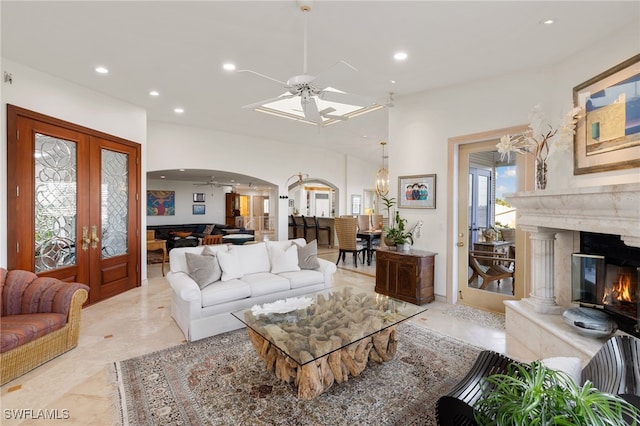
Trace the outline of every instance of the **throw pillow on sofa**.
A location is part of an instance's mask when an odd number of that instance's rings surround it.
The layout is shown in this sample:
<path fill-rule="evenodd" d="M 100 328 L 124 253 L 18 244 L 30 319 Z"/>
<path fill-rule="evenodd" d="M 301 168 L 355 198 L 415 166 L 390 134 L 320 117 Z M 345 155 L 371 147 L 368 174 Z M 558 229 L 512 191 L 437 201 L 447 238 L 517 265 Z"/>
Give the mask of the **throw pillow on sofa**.
<path fill-rule="evenodd" d="M 232 249 L 228 252 L 221 252 L 217 255 L 222 272 L 221 281 L 229 281 L 229 280 L 242 278 L 243 274 L 239 256 L 237 250 Z"/>
<path fill-rule="evenodd" d="M 207 224 L 202 232 L 202 234 L 206 236 L 207 235 L 211 235 L 214 229 L 215 225 L 213 224 Z"/>
<path fill-rule="evenodd" d="M 316 269 L 320 267 L 317 256 L 317 240 L 313 240 L 304 246 L 301 246 L 296 243 L 294 246 L 297 247 L 298 263 L 300 269 Z"/>
<path fill-rule="evenodd" d="M 241 260 L 242 272 L 242 276 L 257 273 L 268 273 L 271 269 L 269 255 L 266 244 L 263 242 L 245 245 L 235 245 L 231 246 L 230 251 L 237 252 Z"/>
<path fill-rule="evenodd" d="M 299 271 L 301 269 L 298 265 L 298 251 L 297 246 L 292 244 L 292 245 L 285 249 L 277 246 L 269 246 L 269 252 L 271 264 L 271 273 L 276 274 L 287 272 Z"/>
<path fill-rule="evenodd" d="M 222 271 L 215 253 L 206 245 L 204 249 L 200 255 L 192 253 L 185 253 L 189 276 L 198 284 L 201 290 L 202 289 L 215 282 L 221 279 Z"/>

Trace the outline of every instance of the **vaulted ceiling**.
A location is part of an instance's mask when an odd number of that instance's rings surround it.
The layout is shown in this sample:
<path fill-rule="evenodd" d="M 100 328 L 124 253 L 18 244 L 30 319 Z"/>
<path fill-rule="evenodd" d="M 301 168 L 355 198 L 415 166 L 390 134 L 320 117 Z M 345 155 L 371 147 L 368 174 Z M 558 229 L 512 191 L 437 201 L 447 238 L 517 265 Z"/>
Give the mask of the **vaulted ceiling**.
<path fill-rule="evenodd" d="M 345 71 L 333 76 L 330 85 L 346 92 L 374 97 L 381 105 L 389 104 L 389 92 L 395 92 L 396 103 L 404 95 L 488 78 L 522 70 L 548 66 L 582 50 L 625 23 L 639 19 L 640 3 L 633 1 L 321 1 L 97 1 L 75 2 L 1 1 L 3 57 L 147 109 L 149 121 L 169 122 L 265 138 L 299 145 L 308 144 L 324 147 L 377 163 L 380 157 L 380 141 L 388 138 L 388 107 L 323 128 L 255 112 L 242 106 L 286 92 L 279 84 L 252 74 L 224 71 L 222 66 L 226 61 L 284 81 L 303 72 L 304 15 L 299 6 L 309 3 L 308 26 L 308 74 L 316 74 L 343 60 L 357 68 L 359 72 Z M 400 63 L 392 58 L 396 51 L 405 51 L 409 57 Z M 107 75 L 98 75 L 93 69 L 100 64 L 110 69 Z M 174 114 L 174 107 L 184 107 L 184 114 Z M 149 90 L 158 90 L 159 96 L 149 96 Z M 542 24 L 545 19 L 554 19 L 553 25 Z"/>

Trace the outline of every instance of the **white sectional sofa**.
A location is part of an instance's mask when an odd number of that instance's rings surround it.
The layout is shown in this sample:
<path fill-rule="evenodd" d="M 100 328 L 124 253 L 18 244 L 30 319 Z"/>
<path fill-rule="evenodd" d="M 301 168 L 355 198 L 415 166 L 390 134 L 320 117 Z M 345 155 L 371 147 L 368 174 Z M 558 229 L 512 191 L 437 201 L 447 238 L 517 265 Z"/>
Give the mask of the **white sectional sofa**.
<path fill-rule="evenodd" d="M 221 245 L 175 248 L 170 251 L 170 271 L 166 276 L 173 290 L 171 314 L 189 341 L 193 341 L 224 332 L 244 327 L 230 312 L 277 300 L 322 290 L 331 286 L 337 265 L 312 255 L 317 251 L 314 240 L 307 246 L 304 238 L 294 240 L 262 242 L 248 245 Z M 221 274 L 220 279 L 208 284 L 217 274 Z M 219 265 L 219 272 L 214 269 Z"/>

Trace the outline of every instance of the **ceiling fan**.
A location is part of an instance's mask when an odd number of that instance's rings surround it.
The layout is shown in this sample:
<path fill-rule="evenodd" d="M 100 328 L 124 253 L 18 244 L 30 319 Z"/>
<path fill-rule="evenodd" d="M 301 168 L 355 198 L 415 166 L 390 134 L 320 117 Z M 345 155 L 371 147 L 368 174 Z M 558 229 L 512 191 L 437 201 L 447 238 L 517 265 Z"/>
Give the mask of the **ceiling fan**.
<path fill-rule="evenodd" d="M 244 69 L 236 72 L 247 72 L 280 84 L 287 90 L 284 94 L 244 106 L 243 108 L 260 110 L 269 108 L 267 104 L 299 97 L 301 109 L 294 109 L 301 115 L 291 114 L 278 110 L 279 115 L 302 119 L 320 126 L 324 125 L 326 121 L 345 120 L 349 118 L 351 113 L 376 106 L 374 98 L 345 93 L 329 86 L 328 82 L 332 73 L 345 69 L 357 72 L 357 69 L 345 61 L 341 60 L 323 72 L 315 76 L 307 74 L 307 14 L 311 9 L 309 5 L 304 5 L 300 8 L 305 15 L 304 28 L 304 51 L 303 74 L 291 76 L 286 82 L 252 70 Z M 338 108 L 342 106 L 351 108 L 339 114 L 332 114 L 338 110 L 333 106 L 328 106 L 319 111 L 319 101 L 324 101 L 332 103 Z"/>
<path fill-rule="evenodd" d="M 210 186 L 213 190 L 214 186 L 216 188 L 224 186 L 228 186 L 232 187 L 236 185 L 236 183 L 231 183 L 221 182 L 214 180 L 216 176 L 211 176 L 211 178 L 205 182 L 197 183 L 192 184 L 199 187 L 204 186 Z"/>

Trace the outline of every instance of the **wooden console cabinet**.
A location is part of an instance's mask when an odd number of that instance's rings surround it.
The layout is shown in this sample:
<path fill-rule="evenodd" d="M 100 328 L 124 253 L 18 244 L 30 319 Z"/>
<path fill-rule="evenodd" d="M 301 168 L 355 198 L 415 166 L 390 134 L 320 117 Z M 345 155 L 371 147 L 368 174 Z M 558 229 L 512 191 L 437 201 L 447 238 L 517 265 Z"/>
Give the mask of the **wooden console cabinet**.
<path fill-rule="evenodd" d="M 395 249 L 377 249 L 376 254 L 376 279 L 375 292 L 421 306 L 434 300 L 434 260 L 436 253 L 418 250 L 402 251 L 395 251 Z"/>

